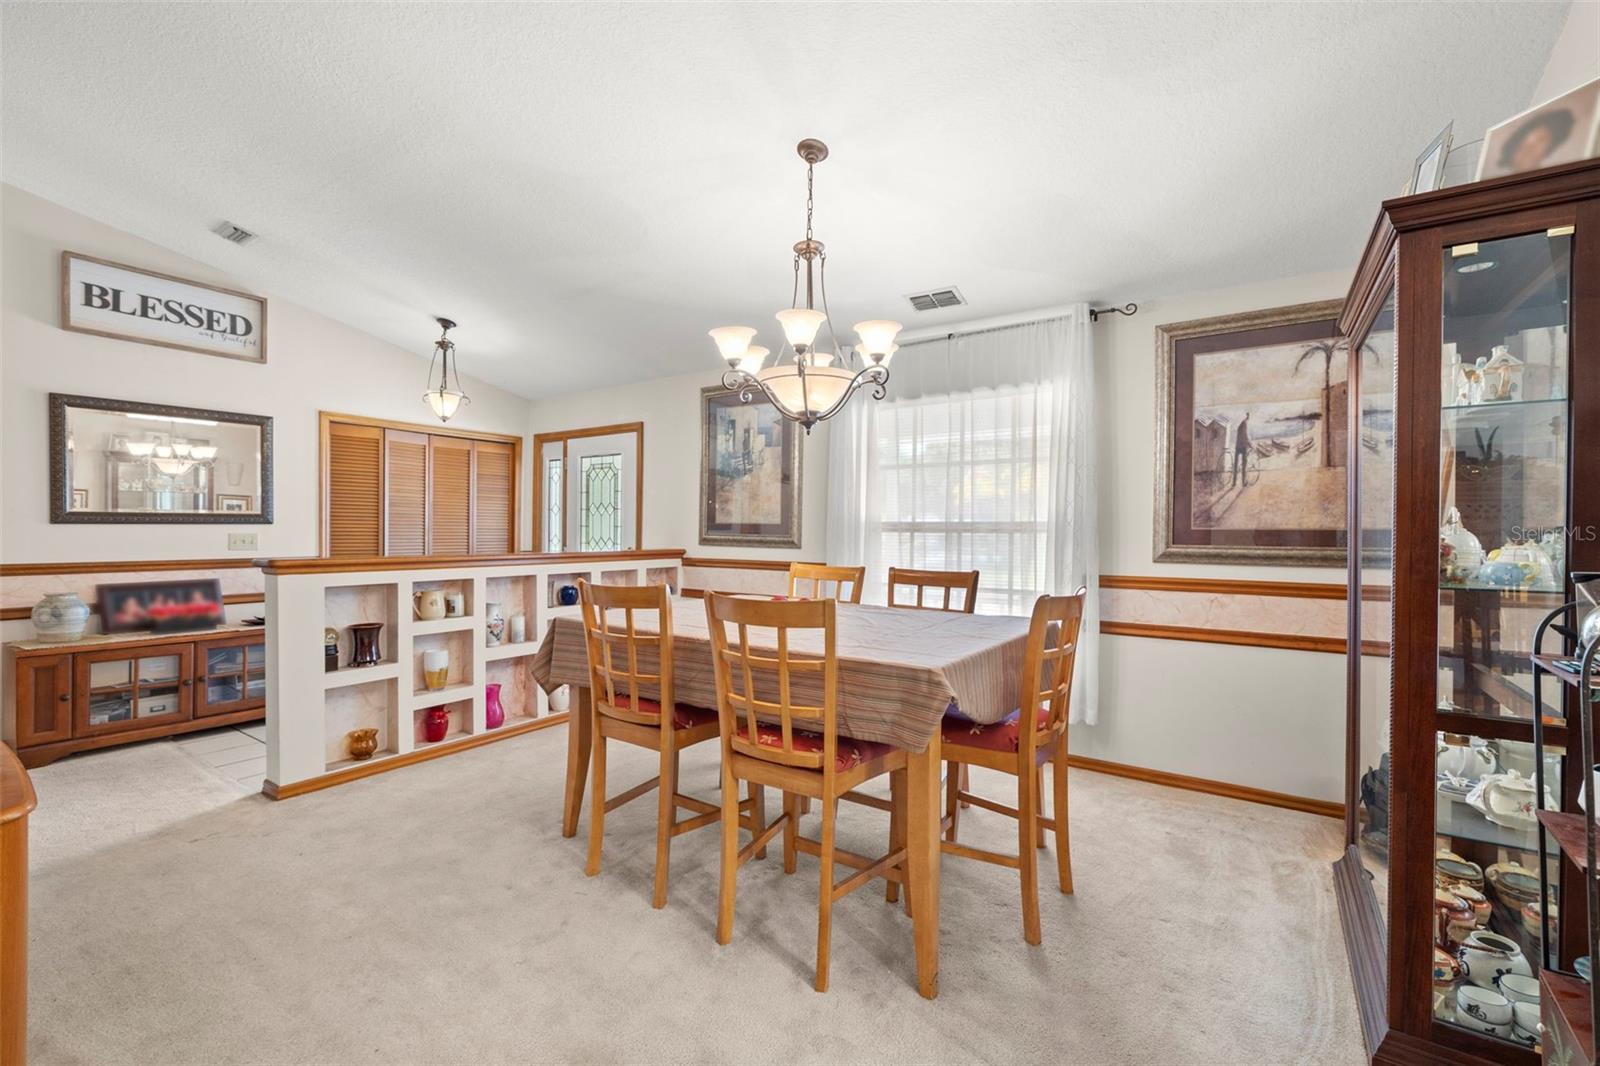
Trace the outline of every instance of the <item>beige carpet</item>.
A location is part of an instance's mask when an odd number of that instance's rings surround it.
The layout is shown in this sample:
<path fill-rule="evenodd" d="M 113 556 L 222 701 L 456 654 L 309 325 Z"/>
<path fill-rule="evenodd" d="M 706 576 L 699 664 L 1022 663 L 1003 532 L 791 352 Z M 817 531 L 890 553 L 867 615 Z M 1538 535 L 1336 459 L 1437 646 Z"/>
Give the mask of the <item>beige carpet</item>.
<path fill-rule="evenodd" d="M 654 802 L 643 800 L 611 815 L 606 868 L 595 880 L 582 875 L 583 840 L 558 835 L 565 734 L 556 728 L 285 802 L 265 801 L 168 740 L 72 759 L 34 772 L 41 803 L 33 824 L 31 1053 L 35 1063 L 946 1062 L 1155 1063 L 1362 1063 L 1362 1050 L 1328 870 L 1340 840 L 1335 821 L 1073 771 L 1075 898 L 1051 888 L 1053 858 L 1043 861 L 1043 948 L 1022 943 L 1015 873 L 953 858 L 944 865 L 941 998 L 929 1003 L 916 995 L 910 921 L 869 887 L 836 907 L 830 994 L 812 992 L 817 863 L 805 856 L 791 879 L 776 855 L 743 871 L 734 943 L 715 945 L 716 829 L 678 838 L 668 908 L 649 908 Z M 840 845 L 878 854 L 887 826 L 882 812 L 846 806 Z M 964 818 L 963 839 L 999 848 L 1015 844 L 1011 822 L 975 809 Z M 687 790 L 713 796 L 715 753 L 710 745 L 684 757 Z M 650 756 L 615 747 L 614 792 L 651 775 Z M 1005 779 L 980 775 L 975 784 L 998 795 Z"/>

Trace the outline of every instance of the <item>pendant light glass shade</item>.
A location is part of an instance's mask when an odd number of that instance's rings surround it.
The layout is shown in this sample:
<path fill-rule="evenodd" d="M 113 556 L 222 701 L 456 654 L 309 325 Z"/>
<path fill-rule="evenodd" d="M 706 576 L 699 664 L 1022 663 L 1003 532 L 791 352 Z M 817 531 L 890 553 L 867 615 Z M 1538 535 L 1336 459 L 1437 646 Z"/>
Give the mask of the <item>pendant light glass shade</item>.
<path fill-rule="evenodd" d="M 758 345 L 751 345 L 735 363 L 736 369 L 743 373 L 754 375 L 760 370 L 766 357 L 770 354 L 769 349 Z"/>
<path fill-rule="evenodd" d="M 430 390 L 424 397 L 437 417 L 442 421 L 447 421 L 455 414 L 466 397 L 462 392 L 444 389 Z"/>
<path fill-rule="evenodd" d="M 786 416 L 797 421 L 814 420 L 834 406 L 849 390 L 855 377 L 849 370 L 831 367 L 806 368 L 803 378 L 799 367 L 793 364 L 781 364 L 761 371 L 755 376 L 766 388 L 770 397 Z"/>
<path fill-rule="evenodd" d="M 871 320 L 855 323 L 854 329 L 861 341 L 862 348 L 867 355 L 874 357 L 885 355 L 894 343 L 895 338 L 902 328 L 901 323 L 887 320 Z"/>
<path fill-rule="evenodd" d="M 781 326 L 790 345 L 798 350 L 808 348 L 812 345 L 821 326 L 827 316 L 821 311 L 808 308 L 791 308 L 777 312 L 775 316 Z"/>
<path fill-rule="evenodd" d="M 717 327 L 708 331 L 717 346 L 721 356 L 731 364 L 736 364 L 743 358 L 757 332 L 754 328 L 738 326 Z"/>

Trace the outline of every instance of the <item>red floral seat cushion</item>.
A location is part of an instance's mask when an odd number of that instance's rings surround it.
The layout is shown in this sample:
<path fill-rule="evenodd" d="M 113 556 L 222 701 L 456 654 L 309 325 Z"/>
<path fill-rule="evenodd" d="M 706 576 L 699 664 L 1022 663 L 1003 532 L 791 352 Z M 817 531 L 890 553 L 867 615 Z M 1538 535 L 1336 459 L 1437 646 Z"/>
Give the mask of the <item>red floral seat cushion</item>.
<path fill-rule="evenodd" d="M 1000 722 L 986 724 L 978 723 L 957 715 L 947 713 L 942 720 L 942 739 L 944 743 L 1004 752 L 1017 752 L 1020 746 L 1020 711 L 1015 711 Z M 1048 709 L 1042 708 L 1038 711 L 1037 728 L 1042 731 L 1048 725 Z"/>
<path fill-rule="evenodd" d="M 675 703 L 672 724 L 675 729 L 685 729 L 716 722 L 718 713 L 713 709 L 704 708 L 679 702 Z M 648 715 L 659 716 L 661 712 L 661 704 L 657 701 L 641 697 L 637 713 Z M 613 705 L 625 710 L 632 709 L 631 699 L 627 696 L 618 696 Z"/>
<path fill-rule="evenodd" d="M 891 744 L 861 740 L 840 735 L 837 739 L 835 772 L 844 772 L 885 755 L 894 750 Z M 793 749 L 802 752 L 821 752 L 825 749 L 823 734 L 796 728 L 793 732 Z M 758 721 L 757 745 L 782 750 L 782 731 L 780 726 Z M 748 739 L 747 728 L 740 724 L 735 732 L 740 739 Z"/>

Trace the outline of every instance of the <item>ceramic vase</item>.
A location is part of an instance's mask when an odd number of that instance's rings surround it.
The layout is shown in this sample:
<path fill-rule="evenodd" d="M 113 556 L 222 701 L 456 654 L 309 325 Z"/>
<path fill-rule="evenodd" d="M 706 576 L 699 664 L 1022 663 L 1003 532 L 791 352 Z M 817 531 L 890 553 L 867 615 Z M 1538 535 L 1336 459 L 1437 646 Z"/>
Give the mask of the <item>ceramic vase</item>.
<path fill-rule="evenodd" d="M 424 686 L 428 690 L 438 690 L 444 688 L 448 681 L 450 657 L 447 649 L 438 648 L 424 650 L 422 660 Z"/>
<path fill-rule="evenodd" d="M 47 594 L 32 610 L 31 616 L 38 640 L 46 642 L 68 642 L 77 640 L 84 635 L 90 613 L 88 606 L 74 593 Z"/>
<path fill-rule="evenodd" d="M 561 606 L 569 606 L 576 605 L 579 600 L 579 591 L 575 585 L 562 585 L 558 591 L 558 601 Z"/>
<path fill-rule="evenodd" d="M 436 620 L 446 617 L 446 601 L 445 594 L 439 589 L 424 589 L 413 592 L 415 614 L 419 620 Z"/>
<path fill-rule="evenodd" d="M 491 602 L 486 605 L 486 611 L 485 620 L 487 645 L 494 646 L 501 644 L 505 634 L 506 622 L 500 603 Z"/>
<path fill-rule="evenodd" d="M 549 693 L 548 702 L 550 711 L 554 713 L 564 713 L 569 709 L 570 701 L 570 689 L 564 685 Z"/>
<path fill-rule="evenodd" d="M 1531 968 L 1520 947 L 1511 939 L 1483 930 L 1477 930 L 1467 936 L 1461 946 L 1458 957 L 1460 961 L 1463 976 L 1473 984 L 1483 989 L 1494 990 L 1498 979 L 1507 974 L 1531 975 Z"/>
<path fill-rule="evenodd" d="M 379 637 L 383 624 L 374 622 L 354 623 L 349 628 L 352 635 L 352 667 L 376 665 L 382 660 L 379 645 Z"/>
<path fill-rule="evenodd" d="M 526 641 L 526 622 L 525 615 L 521 613 L 516 613 L 510 616 L 508 628 L 510 642 L 519 644 Z"/>
<path fill-rule="evenodd" d="M 492 730 L 504 725 L 505 713 L 500 699 L 501 683 L 486 683 L 486 728 Z"/>
<path fill-rule="evenodd" d="M 464 594 L 456 593 L 445 596 L 446 617 L 459 617 L 464 615 Z"/>
<path fill-rule="evenodd" d="M 363 728 L 350 731 L 347 735 L 349 752 L 352 759 L 358 761 L 362 761 L 372 757 L 377 747 L 378 728 Z"/>
<path fill-rule="evenodd" d="M 443 740 L 449 731 L 450 723 L 449 711 L 444 707 L 440 706 L 428 709 L 424 714 L 423 723 L 424 741 L 434 743 Z"/>

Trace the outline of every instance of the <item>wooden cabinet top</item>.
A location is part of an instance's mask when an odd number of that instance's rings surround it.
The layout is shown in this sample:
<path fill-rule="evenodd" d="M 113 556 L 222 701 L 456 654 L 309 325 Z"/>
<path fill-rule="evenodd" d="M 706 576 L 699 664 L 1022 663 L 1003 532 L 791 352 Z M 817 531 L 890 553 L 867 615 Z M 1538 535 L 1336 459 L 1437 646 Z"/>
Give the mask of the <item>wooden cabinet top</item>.
<path fill-rule="evenodd" d="M 122 648 L 134 649 L 147 646 L 214 641 L 255 634 L 265 639 L 265 627 L 233 623 L 209 629 L 184 632 L 158 633 L 143 631 L 108 634 L 87 634 L 78 640 L 69 642 L 49 642 L 37 640 L 10 641 L 7 646 L 18 656 L 68 653 L 73 652 Z"/>

